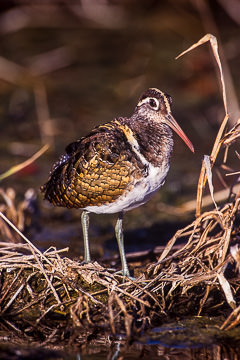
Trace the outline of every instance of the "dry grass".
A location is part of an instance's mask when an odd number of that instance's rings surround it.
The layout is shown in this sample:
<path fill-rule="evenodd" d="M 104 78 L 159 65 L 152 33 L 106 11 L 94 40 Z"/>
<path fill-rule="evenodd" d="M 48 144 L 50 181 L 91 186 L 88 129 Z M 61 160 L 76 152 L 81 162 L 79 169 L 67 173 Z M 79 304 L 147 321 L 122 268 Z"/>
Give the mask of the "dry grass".
<path fill-rule="evenodd" d="M 58 250 L 51 248 L 42 254 L 29 244 L 0 243 L 1 256 L 0 260 L 1 280 L 2 284 L 0 301 L 2 324 L 8 327 L 14 325 L 15 331 L 20 332 L 24 331 L 25 337 L 37 330 L 36 326 L 45 326 L 50 323 L 56 324 L 56 319 L 69 322 L 75 327 L 80 328 L 83 334 L 88 334 L 97 329 L 115 334 L 122 332 L 129 337 L 161 322 L 166 320 L 166 316 L 209 315 L 213 316 L 230 314 L 228 318 L 221 327 L 228 329 L 239 324 L 240 309 L 239 304 L 240 299 L 238 271 L 240 267 L 238 248 L 234 245 L 237 241 L 239 232 L 236 220 L 239 215 L 239 198 L 225 205 L 222 209 L 206 212 L 185 228 L 178 231 L 166 247 L 158 262 L 150 265 L 143 275 L 134 281 L 128 280 L 123 283 L 122 278 L 96 263 L 83 265 L 60 255 L 68 249 Z M 175 241 L 181 237 L 188 238 L 187 242 L 182 248 L 173 252 Z"/>

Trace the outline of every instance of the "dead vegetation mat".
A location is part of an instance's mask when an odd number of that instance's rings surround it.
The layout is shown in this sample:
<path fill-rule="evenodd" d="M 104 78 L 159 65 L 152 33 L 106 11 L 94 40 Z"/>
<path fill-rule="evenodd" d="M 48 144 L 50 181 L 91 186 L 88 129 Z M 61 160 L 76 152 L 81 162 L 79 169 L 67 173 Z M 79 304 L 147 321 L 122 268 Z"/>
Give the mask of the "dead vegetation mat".
<path fill-rule="evenodd" d="M 148 266 L 136 280 L 125 279 L 97 263 L 83 264 L 63 256 L 64 251 L 51 248 L 42 253 L 29 243 L 25 244 L 0 243 L 1 295 L 0 299 L 1 325 L 2 330 L 7 328 L 30 337 L 37 333 L 44 337 L 54 336 L 59 330 L 65 338 L 66 328 L 78 328 L 81 334 L 88 337 L 97 332 L 116 334 L 122 333 L 128 337 L 132 337 L 166 321 L 166 317 L 175 317 L 203 315 L 224 317 L 220 328 L 228 330 L 237 326 L 240 321 L 240 283 L 239 279 L 240 255 L 237 244 L 240 234 L 239 228 L 240 220 L 240 198 L 236 197 L 233 201 L 223 206 L 221 210 L 216 210 L 204 213 L 188 226 L 178 231 L 165 248 L 157 262 Z M 179 249 L 174 247 L 176 240 L 183 237 L 188 241 Z"/>

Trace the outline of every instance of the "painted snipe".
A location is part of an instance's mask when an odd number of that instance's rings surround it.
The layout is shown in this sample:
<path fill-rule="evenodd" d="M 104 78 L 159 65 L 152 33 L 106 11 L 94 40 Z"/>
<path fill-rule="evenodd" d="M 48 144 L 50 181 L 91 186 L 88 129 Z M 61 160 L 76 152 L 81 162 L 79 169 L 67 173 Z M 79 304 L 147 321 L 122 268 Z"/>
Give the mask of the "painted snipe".
<path fill-rule="evenodd" d="M 116 236 L 119 248 L 122 267 L 122 276 L 130 276 L 125 255 L 122 222 L 124 213 L 147 202 L 152 195 L 163 185 L 169 169 L 170 158 L 173 146 L 172 129 L 180 136 L 193 153 L 194 151 L 193 145 L 172 116 L 171 109 L 172 100 L 170 96 L 155 88 L 150 88 L 142 94 L 131 118 L 120 117 L 113 120 L 92 130 L 88 135 L 67 146 L 66 151 L 53 166 L 48 181 L 41 189 L 45 196 L 53 205 L 71 208 L 78 208 L 83 210 L 81 218 L 84 242 L 84 262 L 90 262 L 90 256 L 88 236 L 89 218 L 88 212 L 98 213 L 119 213 L 115 229 Z"/>

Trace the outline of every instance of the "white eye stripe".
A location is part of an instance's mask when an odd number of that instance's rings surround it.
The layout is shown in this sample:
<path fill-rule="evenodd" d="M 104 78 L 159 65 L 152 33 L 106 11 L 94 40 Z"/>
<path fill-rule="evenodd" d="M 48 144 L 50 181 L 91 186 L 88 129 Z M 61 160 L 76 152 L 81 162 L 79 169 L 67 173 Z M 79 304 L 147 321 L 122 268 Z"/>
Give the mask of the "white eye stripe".
<path fill-rule="evenodd" d="M 148 103 L 154 110 L 158 110 L 160 106 L 159 100 L 155 98 L 151 97 L 146 97 L 148 98 L 145 98 L 138 103 L 138 106 L 140 106 L 145 103 Z M 151 103 L 152 101 L 152 105 Z"/>
<path fill-rule="evenodd" d="M 164 100 L 165 105 L 168 113 L 172 112 L 171 111 L 171 110 L 170 106 L 169 101 L 166 96 L 161 90 L 154 88 L 151 89 L 154 90 L 160 93 L 162 96 Z"/>

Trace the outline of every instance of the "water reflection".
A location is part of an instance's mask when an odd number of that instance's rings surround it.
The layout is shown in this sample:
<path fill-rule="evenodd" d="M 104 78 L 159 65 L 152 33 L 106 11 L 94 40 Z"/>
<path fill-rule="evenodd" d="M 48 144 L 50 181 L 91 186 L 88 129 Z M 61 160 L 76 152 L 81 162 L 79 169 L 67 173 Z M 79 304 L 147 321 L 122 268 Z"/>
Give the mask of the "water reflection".
<path fill-rule="evenodd" d="M 62 360 L 103 360 L 138 359 L 155 360 L 155 359 L 166 360 L 238 360 L 240 355 L 240 349 L 237 347 L 214 345 L 206 347 L 182 348 L 167 347 L 160 345 L 148 345 L 136 344 L 124 346 L 117 342 L 109 346 L 100 346 L 96 344 L 86 346 L 85 350 L 75 351 L 68 348 L 61 350 L 43 349 L 39 346 L 33 350 L 19 346 L 17 347 L 13 345 L 7 347 L 4 345 L 0 344 L 0 359 L 17 360 L 27 360 L 31 359 L 40 360 L 51 360 L 55 359 Z"/>

